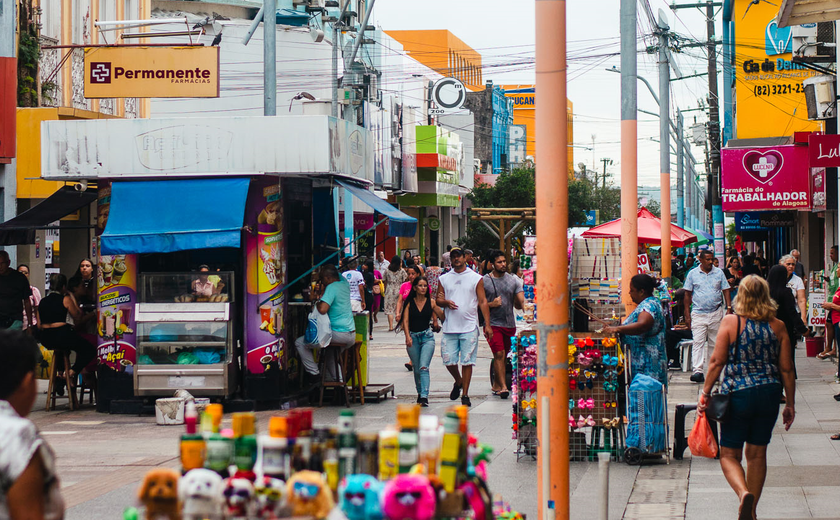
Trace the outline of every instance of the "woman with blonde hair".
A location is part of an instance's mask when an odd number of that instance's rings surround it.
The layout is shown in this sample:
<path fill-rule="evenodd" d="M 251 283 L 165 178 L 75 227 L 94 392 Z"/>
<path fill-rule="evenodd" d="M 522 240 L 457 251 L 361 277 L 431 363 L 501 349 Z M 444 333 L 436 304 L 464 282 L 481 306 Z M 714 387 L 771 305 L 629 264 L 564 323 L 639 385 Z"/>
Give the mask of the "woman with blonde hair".
<path fill-rule="evenodd" d="M 722 371 L 721 393 L 729 395 L 729 406 L 726 419 L 721 423 L 720 448 L 720 464 L 725 477 L 740 499 L 739 520 L 753 520 L 766 476 L 766 452 L 778 414 L 779 402 L 783 385 L 787 399 L 782 415 L 786 431 L 792 425 L 795 415 L 794 401 L 795 384 L 791 359 L 791 346 L 784 323 L 775 317 L 777 306 L 771 298 L 767 281 L 755 275 L 750 275 L 741 280 L 738 296 L 734 304 L 734 314 L 724 317 L 719 331 L 698 405 L 698 412 L 705 411 L 712 390 Z M 746 475 L 741 463 L 744 451 L 747 459 Z"/>

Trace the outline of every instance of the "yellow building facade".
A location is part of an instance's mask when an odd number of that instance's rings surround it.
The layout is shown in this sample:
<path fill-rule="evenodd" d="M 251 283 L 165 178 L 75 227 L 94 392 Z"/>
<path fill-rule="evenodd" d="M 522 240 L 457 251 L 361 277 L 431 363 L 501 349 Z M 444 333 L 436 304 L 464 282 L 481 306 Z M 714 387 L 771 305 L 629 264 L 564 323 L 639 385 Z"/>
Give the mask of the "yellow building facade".
<path fill-rule="evenodd" d="M 409 56 L 426 66 L 445 76 L 458 79 L 471 91 L 485 90 L 482 69 L 482 58 L 480 54 L 447 30 L 396 30 L 384 32 L 400 43 Z"/>
<path fill-rule="evenodd" d="M 513 125 L 511 132 L 512 147 L 519 148 L 524 141 L 524 153 L 526 158 L 530 157 L 536 163 L 537 158 L 536 149 L 535 110 L 536 106 L 535 85 L 502 85 L 506 96 L 514 100 Z M 567 166 L 569 178 L 574 178 L 574 148 L 571 146 L 574 140 L 573 109 L 573 103 L 567 99 L 567 120 L 568 162 Z M 511 156 L 515 155 L 512 149 Z"/>

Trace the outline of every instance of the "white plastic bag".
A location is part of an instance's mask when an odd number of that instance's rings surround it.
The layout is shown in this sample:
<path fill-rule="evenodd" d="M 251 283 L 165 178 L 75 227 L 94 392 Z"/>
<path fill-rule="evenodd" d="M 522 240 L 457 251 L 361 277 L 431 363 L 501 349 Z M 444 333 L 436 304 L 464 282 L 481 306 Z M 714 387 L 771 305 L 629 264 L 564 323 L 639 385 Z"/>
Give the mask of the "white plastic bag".
<path fill-rule="evenodd" d="M 330 322 L 329 318 L 327 314 L 322 314 L 318 311 L 317 306 L 314 306 L 308 317 L 308 322 L 304 337 L 306 344 L 312 345 L 316 345 L 321 348 L 325 348 L 330 344 L 332 336 Z"/>

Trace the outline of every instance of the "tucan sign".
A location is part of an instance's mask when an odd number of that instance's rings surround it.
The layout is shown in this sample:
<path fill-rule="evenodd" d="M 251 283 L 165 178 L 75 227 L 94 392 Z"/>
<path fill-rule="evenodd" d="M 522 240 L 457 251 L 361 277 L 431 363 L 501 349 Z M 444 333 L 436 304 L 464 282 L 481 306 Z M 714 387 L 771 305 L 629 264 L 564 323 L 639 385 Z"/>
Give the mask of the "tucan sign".
<path fill-rule="evenodd" d="M 96 47 L 85 49 L 84 98 L 166 98 L 170 97 L 201 98 L 219 97 L 219 47 L 160 47 L 133 46 L 129 47 Z"/>

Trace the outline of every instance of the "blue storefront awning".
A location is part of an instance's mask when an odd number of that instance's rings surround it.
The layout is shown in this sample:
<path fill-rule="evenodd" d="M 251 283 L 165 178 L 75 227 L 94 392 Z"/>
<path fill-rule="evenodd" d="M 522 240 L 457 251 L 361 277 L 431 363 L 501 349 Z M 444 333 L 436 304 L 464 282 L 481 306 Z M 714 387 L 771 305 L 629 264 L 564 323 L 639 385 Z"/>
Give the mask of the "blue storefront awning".
<path fill-rule="evenodd" d="M 337 179 L 336 182 L 347 190 L 357 198 L 378 212 L 388 217 L 388 235 L 394 237 L 412 237 L 416 234 L 417 228 L 417 219 L 406 214 L 400 211 L 386 201 L 378 197 L 372 192 L 366 189 L 354 186 L 351 184 Z"/>
<path fill-rule="evenodd" d="M 110 209 L 106 228 L 101 237 L 102 254 L 159 253 L 206 248 L 239 247 L 249 184 L 249 178 L 223 178 L 186 180 L 114 182 L 111 187 Z"/>

